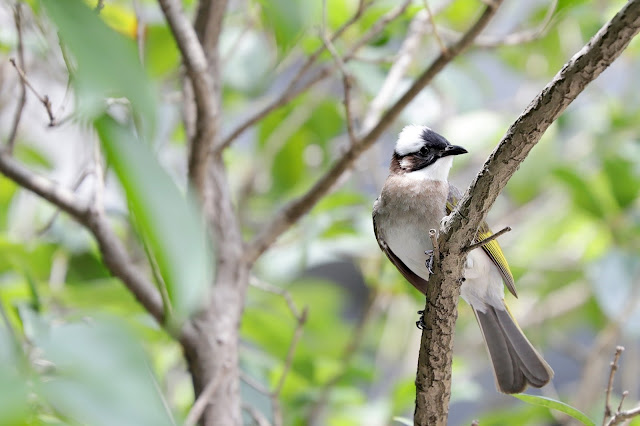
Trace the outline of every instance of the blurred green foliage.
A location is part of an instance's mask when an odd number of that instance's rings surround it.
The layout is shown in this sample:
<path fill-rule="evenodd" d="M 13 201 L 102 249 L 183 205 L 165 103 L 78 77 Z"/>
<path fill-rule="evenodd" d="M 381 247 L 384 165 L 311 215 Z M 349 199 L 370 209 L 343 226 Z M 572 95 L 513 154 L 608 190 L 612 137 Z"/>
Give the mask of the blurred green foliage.
<path fill-rule="evenodd" d="M 515 229 L 500 239 L 519 286 L 520 300 L 509 302 L 529 335 L 556 369 L 555 398 L 575 404 L 594 420 L 602 417 L 602 394 L 587 402 L 574 400 L 583 378 L 583 368 L 603 330 L 617 329 L 615 341 L 629 347 L 629 362 L 623 357 L 621 371 L 634 379 L 621 381 L 638 400 L 637 359 L 640 312 L 637 305 L 640 273 L 640 143 L 637 130 L 640 102 L 636 95 L 640 45 L 636 40 L 618 62 L 588 89 L 551 129 L 517 172 L 488 219 Z M 0 304 L 6 317 L 0 328 L 0 425 L 157 425 L 181 423 L 193 401 L 193 393 L 179 345 L 160 329 L 104 266 L 94 241 L 63 213 L 50 223 L 55 211 L 2 176 L 0 180 Z M 145 20 L 138 23 L 131 2 L 109 1 L 99 15 L 77 0 L 45 0 L 24 2 L 30 20 L 25 29 L 25 41 L 34 71 L 54 62 L 57 68 L 42 81 L 64 88 L 69 70 L 75 99 L 72 126 L 96 129 L 109 164 L 107 209 L 132 255 L 144 265 L 146 242 L 158 265 L 178 322 L 201 303 L 212 263 L 199 217 L 184 195 L 185 134 L 174 93 L 180 86 L 180 60 L 176 46 L 155 2 L 139 1 Z M 259 278 L 288 291 L 299 310 L 306 305 L 310 312 L 279 398 L 286 425 L 395 425 L 412 415 L 419 332 L 412 327 L 424 302 L 377 249 L 370 223 L 371 205 L 384 178 L 395 135 L 404 123 L 398 122 L 360 163 L 353 174 L 263 256 L 253 272 Z M 488 49 L 476 47 L 445 70 L 407 110 L 402 120 L 419 119 L 473 153 L 455 165 L 453 182 L 465 188 L 508 126 L 532 97 L 623 3 L 560 0 L 546 33 L 530 43 Z M 346 128 L 340 81 L 324 82 L 265 117 L 224 154 L 245 236 L 253 236 L 284 202 L 305 191 L 343 151 Z M 284 89 L 305 55 L 322 45 L 318 32 L 322 22 L 320 1 L 231 1 L 222 36 L 224 132 L 230 131 L 256 108 Z M 522 403 L 495 393 L 477 327 L 469 310 L 461 303 L 456 342 L 451 424 L 465 424 L 478 417 L 481 425 L 539 425 L 565 422 L 546 408 Z M 297 321 L 281 296 L 250 287 L 242 325 L 241 365 L 245 375 L 271 390 L 280 382 Z M 353 109 L 362 118 L 395 58 L 412 18 L 423 6 L 419 0 L 358 53 L 363 60 L 347 63 L 355 78 Z M 34 170 L 53 173 L 72 166 L 54 151 L 72 158 L 73 145 L 51 130 L 47 147 L 24 128 L 15 156 Z M 521 10 L 516 2 L 507 2 L 488 33 L 500 35 L 540 25 L 549 4 L 535 1 Z M 438 26 L 462 32 L 481 8 L 478 1 L 455 0 L 435 19 Z M 398 2 L 377 0 L 335 45 L 342 53 Z M 356 11 L 358 1 L 327 1 L 327 30 L 334 31 Z M 438 46 L 429 35 L 397 92 L 428 63 Z M 273 418 L 269 398 L 242 382 L 244 401 Z M 0 52 L 15 52 L 16 37 L 1 31 Z M 137 25 L 144 25 L 143 55 L 136 51 Z M 2 23 L 12 23 L 8 6 L 2 4 Z M 72 59 L 63 63 L 57 35 Z M 608 370 L 598 370 L 603 387 Z M 320 62 L 330 64 L 333 58 L 324 53 Z M 180 288 L 180 282 L 196 283 L 192 288 Z M 190 13 L 196 2 L 183 2 Z"/>

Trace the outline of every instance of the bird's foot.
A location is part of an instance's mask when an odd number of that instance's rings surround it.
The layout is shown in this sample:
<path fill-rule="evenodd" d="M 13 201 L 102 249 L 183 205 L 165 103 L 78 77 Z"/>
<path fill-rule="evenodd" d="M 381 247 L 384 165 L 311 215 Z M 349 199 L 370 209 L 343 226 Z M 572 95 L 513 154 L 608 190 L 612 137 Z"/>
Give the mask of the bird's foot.
<path fill-rule="evenodd" d="M 420 315 L 420 317 L 418 321 L 416 321 L 416 327 L 421 330 L 425 328 L 424 317 L 424 310 L 420 310 L 416 312 Z"/>
<path fill-rule="evenodd" d="M 424 252 L 428 257 L 425 263 L 426 266 L 428 270 L 429 274 L 433 274 L 434 254 L 434 250 L 428 250 Z"/>

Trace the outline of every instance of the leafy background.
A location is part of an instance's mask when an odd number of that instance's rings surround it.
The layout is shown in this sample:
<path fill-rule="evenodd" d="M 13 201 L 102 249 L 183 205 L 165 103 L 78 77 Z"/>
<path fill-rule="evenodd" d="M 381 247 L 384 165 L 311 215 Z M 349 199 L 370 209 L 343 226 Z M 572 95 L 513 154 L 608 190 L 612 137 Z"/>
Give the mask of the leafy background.
<path fill-rule="evenodd" d="M 413 326 L 423 302 L 379 251 L 371 228 L 371 206 L 384 180 L 396 133 L 405 123 L 427 124 L 471 152 L 455 163 L 452 181 L 464 189 L 508 126 L 555 73 L 624 2 L 559 1 L 547 31 L 532 42 L 510 46 L 477 46 L 449 66 L 407 109 L 392 129 L 360 162 L 350 178 L 264 256 L 254 270 L 256 279 L 287 290 L 298 310 L 308 306 L 308 318 L 279 398 L 286 424 L 386 425 L 412 416 L 419 331 Z M 615 391 L 629 390 L 628 404 L 640 399 L 640 256 L 640 141 L 637 128 L 640 100 L 637 94 L 640 44 L 637 40 L 553 125 L 513 178 L 488 217 L 495 230 L 509 224 L 514 230 L 500 238 L 518 285 L 520 298 L 508 301 L 523 328 L 556 371 L 555 380 L 541 394 L 573 405 L 598 421 L 601 417 L 608 364 L 617 343 L 625 346 Z M 106 208 L 129 250 L 143 262 L 146 243 L 157 258 L 178 318 L 194 309 L 204 289 L 177 289 L 171 282 L 206 282 L 206 244 L 193 209 L 184 201 L 186 137 L 180 118 L 180 65 L 178 52 L 155 1 L 108 1 L 98 17 L 78 2 L 32 1 L 22 2 L 27 69 L 32 83 L 50 96 L 56 113 L 69 120 L 47 129 L 45 111 L 30 97 L 17 145 L 16 158 L 70 187 L 91 163 L 96 128 L 108 159 Z M 179 346 L 160 329 L 102 264 L 95 243 L 72 219 L 0 176 L 0 303 L 5 320 L 0 328 L 0 424 L 162 425 L 182 422 L 193 401 L 193 392 Z M 245 234 L 253 235 L 283 202 L 304 191 L 339 154 L 347 142 L 340 80 L 332 78 L 265 117 L 230 148 L 225 157 Z M 300 60 L 321 45 L 322 3 L 315 1 L 245 1 L 231 1 L 222 36 L 224 131 L 229 131 L 258 106 L 282 91 Z M 472 312 L 461 303 L 456 339 L 450 424 L 467 424 L 476 417 L 482 425 L 538 425 L 567 423 L 565 416 L 497 393 Z M 246 382 L 273 388 L 279 381 L 297 322 L 282 297 L 252 286 L 242 324 L 241 365 L 244 372 L 243 397 L 247 403 L 272 417 L 270 400 Z M 424 4 L 417 0 L 348 66 L 358 82 L 353 91 L 353 112 L 360 118 L 380 88 L 411 21 Z M 18 92 L 17 76 L 6 59 L 15 56 L 17 39 L 11 3 L 0 3 L 0 135 L 8 135 Z M 507 1 L 486 33 L 499 37 L 541 24 L 549 3 Z M 442 30 L 462 31 L 482 6 L 475 0 L 455 0 L 435 18 Z M 335 46 L 340 52 L 397 4 L 393 1 L 378 0 Z M 333 31 L 356 11 L 357 1 L 328 0 L 326 25 Z M 429 62 L 439 45 L 427 35 L 403 85 Z M 126 116 L 127 102 L 116 102 L 125 94 L 138 116 L 122 124 L 105 119 L 104 96 L 114 100 L 108 112 Z M 95 180 L 89 175 L 77 189 L 88 196 Z M 71 64 L 63 61 L 58 36 L 72 53 Z M 67 93 L 67 68 L 73 70 L 73 93 Z M 141 30 L 145 45 L 140 53 L 134 41 Z M 136 143 L 133 127 L 146 144 Z"/>

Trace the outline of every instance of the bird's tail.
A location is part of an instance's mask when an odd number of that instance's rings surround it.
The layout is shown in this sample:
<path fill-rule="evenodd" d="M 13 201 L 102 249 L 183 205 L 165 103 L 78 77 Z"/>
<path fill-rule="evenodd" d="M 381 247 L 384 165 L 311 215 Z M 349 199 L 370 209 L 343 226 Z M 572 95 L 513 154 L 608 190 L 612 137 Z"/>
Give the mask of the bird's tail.
<path fill-rule="evenodd" d="M 473 309 L 479 324 L 493 365 L 497 387 L 499 391 L 508 394 L 520 393 L 529 385 L 539 388 L 547 384 L 554 375 L 553 371 L 547 363 L 531 344 L 518 326 L 506 307 L 502 309 L 486 305 L 486 313 L 477 309 Z"/>

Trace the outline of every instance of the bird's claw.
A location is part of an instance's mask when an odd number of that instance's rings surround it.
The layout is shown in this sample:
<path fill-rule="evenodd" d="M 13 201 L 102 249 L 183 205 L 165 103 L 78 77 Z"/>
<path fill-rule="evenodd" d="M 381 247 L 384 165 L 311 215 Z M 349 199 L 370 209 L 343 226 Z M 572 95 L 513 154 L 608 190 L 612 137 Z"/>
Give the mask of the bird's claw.
<path fill-rule="evenodd" d="M 416 321 L 416 327 L 421 330 L 425 328 L 424 317 L 424 310 L 420 310 L 416 312 L 421 315 L 418 321 Z"/>
<path fill-rule="evenodd" d="M 428 250 L 424 252 L 428 257 L 428 258 L 425 263 L 426 268 L 427 267 L 429 274 L 433 274 L 434 253 L 434 251 L 432 250 Z"/>

